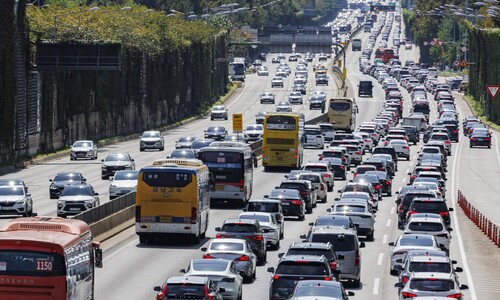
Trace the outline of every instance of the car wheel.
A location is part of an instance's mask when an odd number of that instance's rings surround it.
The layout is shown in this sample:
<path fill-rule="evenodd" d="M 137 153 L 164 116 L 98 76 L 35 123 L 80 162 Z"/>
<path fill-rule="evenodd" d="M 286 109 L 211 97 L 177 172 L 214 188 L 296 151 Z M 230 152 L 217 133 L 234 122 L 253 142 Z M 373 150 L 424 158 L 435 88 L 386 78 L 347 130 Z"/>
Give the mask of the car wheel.
<path fill-rule="evenodd" d="M 303 214 L 298 217 L 299 221 L 304 221 L 305 219 L 305 215 Z"/>
<path fill-rule="evenodd" d="M 344 174 L 341 178 L 342 180 L 346 180 L 346 175 Z"/>
<path fill-rule="evenodd" d="M 273 250 L 279 250 L 280 246 L 280 242 L 279 239 L 275 245 L 273 245 Z"/>
<path fill-rule="evenodd" d="M 391 268 L 390 273 L 390 275 L 395 276 L 399 275 L 398 274 L 398 271 L 396 270 L 392 270 Z"/>
<path fill-rule="evenodd" d="M 367 235 L 367 239 L 370 241 L 374 241 L 374 231 L 373 229 L 371 233 Z"/>
<path fill-rule="evenodd" d="M 333 190 L 333 185 L 329 186 L 328 187 L 328 192 L 332 192 Z"/>
<path fill-rule="evenodd" d="M 311 214 L 313 211 L 313 209 L 312 204 L 311 206 L 307 208 L 306 212 L 307 214 Z"/>
<path fill-rule="evenodd" d="M 211 118 L 212 122 L 214 119 L 212 116 Z"/>
<path fill-rule="evenodd" d="M 325 195 L 326 196 L 322 199 L 322 203 L 327 203 L 327 196 Z M 333 189 L 332 188 L 332 190 L 333 190 Z"/>
<path fill-rule="evenodd" d="M 392 196 L 392 190 L 389 190 L 387 194 L 389 197 Z"/>
<path fill-rule="evenodd" d="M 258 265 L 262 266 L 265 265 L 266 261 L 266 256 L 268 255 L 265 255 L 258 258 Z"/>
<path fill-rule="evenodd" d="M 144 152 L 146 150 L 144 148 L 140 148 L 140 152 Z"/>
<path fill-rule="evenodd" d="M 354 280 L 353 281 L 353 285 L 355 288 L 359 288 L 361 284 L 361 279 L 359 278 Z"/>
<path fill-rule="evenodd" d="M 101 176 L 102 179 L 105 180 L 109 178 L 108 176 Z"/>
<path fill-rule="evenodd" d="M 410 160 L 410 156 L 407 156 L 406 159 L 408 162 Z"/>
<path fill-rule="evenodd" d="M 70 161 L 73 161 L 75 159 L 72 157 L 70 157 Z"/>
<path fill-rule="evenodd" d="M 472 144 L 470 142 L 469 147 L 469 148 L 473 148 Z"/>

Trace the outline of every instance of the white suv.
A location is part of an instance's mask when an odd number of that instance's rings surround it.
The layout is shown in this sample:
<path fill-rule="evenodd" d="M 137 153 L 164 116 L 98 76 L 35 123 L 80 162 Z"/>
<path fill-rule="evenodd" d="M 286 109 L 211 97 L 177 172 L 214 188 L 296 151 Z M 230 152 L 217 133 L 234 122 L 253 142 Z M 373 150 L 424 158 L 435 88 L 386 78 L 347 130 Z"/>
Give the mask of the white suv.
<path fill-rule="evenodd" d="M 146 150 L 147 149 L 158 149 L 159 151 L 163 151 L 164 149 L 164 138 L 161 133 L 160 131 L 145 131 L 140 137 L 140 150 L 141 152 Z"/>
<path fill-rule="evenodd" d="M 324 149 L 324 139 L 320 126 L 316 125 L 305 125 L 304 128 L 305 141 L 304 142 L 304 147 L 316 147 L 320 149 Z"/>

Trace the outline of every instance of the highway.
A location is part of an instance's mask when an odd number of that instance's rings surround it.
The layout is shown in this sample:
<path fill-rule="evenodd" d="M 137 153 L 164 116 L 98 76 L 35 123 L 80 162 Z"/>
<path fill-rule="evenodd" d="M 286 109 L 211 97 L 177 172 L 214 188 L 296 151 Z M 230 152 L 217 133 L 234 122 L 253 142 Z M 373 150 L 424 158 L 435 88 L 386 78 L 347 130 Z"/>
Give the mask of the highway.
<path fill-rule="evenodd" d="M 104 253 L 104 268 L 96 271 L 96 299 L 154 299 L 153 286 L 162 285 L 167 277 L 180 274 L 179 269 L 186 268 L 190 260 L 203 256 L 200 250 L 215 234 L 215 227 L 220 226 L 225 219 L 236 217 L 242 210 L 221 206 L 213 207 L 210 213 L 210 227 L 206 238 L 198 246 L 180 241 L 174 244 L 156 245 L 141 245 L 132 227 L 103 243 Z M 492 149 L 471 149 L 462 134 L 460 143 L 454 143 L 448 167 L 447 197 L 449 206 L 459 209 L 455 204 L 457 190 L 461 189 L 467 197 L 492 219 L 500 223 L 499 205 L 500 183 L 500 155 L 498 142 L 499 136 L 495 131 Z M 376 217 L 375 238 L 374 242 L 366 242 L 366 248 L 362 249 L 362 286 L 358 289 L 348 288 L 357 294 L 349 299 L 397 299 L 397 291 L 393 286 L 397 278 L 388 274 L 390 249 L 388 243 L 395 240 L 401 232 L 397 227 L 394 197 L 383 197 Z M 108 181 L 100 178 L 100 161 L 71 161 L 66 157 L 28 167 L 0 178 L 20 178 L 26 181 L 34 200 L 34 211 L 40 215 L 56 215 L 56 200 L 49 199 L 49 179 L 60 171 L 80 171 L 101 195 L 101 203 L 108 201 Z M 476 289 L 473 280 L 479 276 L 488 277 L 488 273 L 498 274 L 500 262 L 494 261 L 495 268 L 491 268 L 491 261 L 478 261 L 473 252 L 466 252 L 468 245 L 473 245 L 479 231 L 467 230 L 467 237 L 459 229 L 464 226 L 463 220 L 457 220 L 458 211 L 452 214 L 453 236 L 450 257 L 458 261 L 457 266 L 464 267 L 465 272 L 460 275 L 461 283 L 470 285 L 469 291 L 464 291 L 465 299 L 500 299 L 500 292 L 493 289 L 486 291 Z M 271 54 L 266 64 L 270 69 L 270 77 L 260 77 L 255 74 L 248 75 L 246 83 L 225 104 L 231 113 L 243 113 L 244 125 L 255 123 L 255 114 L 260 111 L 274 111 L 275 105 L 259 103 L 259 94 L 269 91 L 275 93 L 277 102 L 283 100 L 292 89 L 293 75 L 285 79 L 285 88 L 271 88 L 271 79 L 278 64 L 271 65 Z M 285 252 L 289 244 L 300 240 L 299 235 L 308 231 L 308 223 L 315 220 L 317 216 L 326 214 L 326 208 L 333 204 L 344 181 L 336 180 L 334 191 L 328 194 L 328 204 L 320 204 L 304 221 L 286 220 L 285 237 L 281 242 L 281 249 L 269 252 L 266 265 L 258 267 L 257 278 L 253 283 L 244 285 L 243 300 L 268 299 L 270 275 L 265 269 L 278 263 L 278 253 Z M 139 152 L 139 140 L 132 140 L 112 145 L 99 149 L 99 160 L 112 152 L 129 152 L 135 160 L 138 169 L 168 155 L 174 149 L 174 141 L 183 136 L 203 137 L 203 132 L 209 125 L 224 125 L 231 132 L 231 118 L 227 121 L 210 121 L 208 117 L 165 132 L 166 148 L 163 152 Z M 373 119 L 383 107 L 384 93 L 380 85 L 375 84 L 373 98 L 356 99 L 359 109 L 357 124 Z M 284 178 L 285 172 L 264 172 L 260 163 L 254 174 L 254 198 L 262 197 L 273 189 Z M 360 74 L 358 67 L 358 59 L 361 53 L 348 50 L 347 57 L 348 77 L 355 91 L 358 80 L 374 80 L 371 76 Z M 408 177 L 406 173 L 414 167 L 418 146 L 411 146 L 412 161 L 399 161 L 399 171 L 393 179 L 393 192 L 406 184 Z M 328 99 L 336 95 L 335 85 L 331 78 L 329 85 L 316 87 L 310 63 L 309 70 L 308 90 L 304 100 L 315 90 L 325 91 Z M 319 110 L 310 111 L 306 100 L 302 106 L 295 105 L 292 110 L 305 112 L 306 120 L 319 115 Z M 412 60 L 418 61 L 418 50 L 415 46 L 411 51 L 400 50 L 400 61 Z M 466 104 L 459 100 L 458 108 L 461 118 L 471 114 Z M 317 155 L 321 151 L 307 149 L 304 161 L 317 160 Z M 436 103 L 431 99 L 431 122 L 436 119 Z M 405 99 L 405 115 L 409 110 L 409 95 L 402 89 Z M 362 33 L 357 36 L 366 41 L 368 34 Z M 293 73 L 296 63 L 289 63 Z M 467 261 L 474 261 L 474 265 L 469 267 Z M 4 224 L 9 218 L 3 218 L 0 222 Z M 493 251 L 490 255 L 497 255 L 498 251 Z"/>

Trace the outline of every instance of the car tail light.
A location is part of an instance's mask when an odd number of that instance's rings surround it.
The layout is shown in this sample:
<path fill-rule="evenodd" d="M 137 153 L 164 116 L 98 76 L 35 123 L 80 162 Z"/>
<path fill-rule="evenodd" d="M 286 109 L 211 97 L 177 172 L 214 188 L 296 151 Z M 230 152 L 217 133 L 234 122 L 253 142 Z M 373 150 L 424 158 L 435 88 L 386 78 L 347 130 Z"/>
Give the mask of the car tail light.
<path fill-rule="evenodd" d="M 260 241 L 262 240 L 262 235 L 257 235 L 255 236 L 250 236 L 249 238 L 253 240 Z"/>
<path fill-rule="evenodd" d="M 377 135 L 378 134 L 372 133 L 371 136 L 376 137 Z"/>
<path fill-rule="evenodd" d="M 191 219 L 191 224 L 195 224 L 197 223 L 198 215 L 197 208 L 195 207 L 192 208 Z"/>
<path fill-rule="evenodd" d="M 345 161 L 345 158 L 343 157 L 342 156 L 341 161 Z"/>
<path fill-rule="evenodd" d="M 402 282 L 406 284 L 409 280 L 409 277 L 407 276 L 403 276 L 402 278 Z"/>
<path fill-rule="evenodd" d="M 273 280 L 277 280 L 281 277 L 278 275 L 274 275 L 273 278 Z"/>
<path fill-rule="evenodd" d="M 461 293 L 454 293 L 456 294 L 451 294 L 445 297 L 449 298 L 460 299 L 461 299 L 462 295 Z"/>
<path fill-rule="evenodd" d="M 357 173 L 354 173 L 353 176 L 353 178 L 357 176 Z"/>
<path fill-rule="evenodd" d="M 385 184 L 388 185 L 390 185 L 390 182 L 387 180 L 385 180 Z"/>
<path fill-rule="evenodd" d="M 324 156 L 322 155 L 320 155 L 319 158 L 319 160 L 323 160 Z"/>
<path fill-rule="evenodd" d="M 365 142 L 369 143 L 370 141 L 371 143 L 371 139 L 365 139 Z"/>
<path fill-rule="evenodd" d="M 444 142 L 444 143 L 448 145 L 452 143 L 448 140 Z"/>
<path fill-rule="evenodd" d="M 409 212 L 408 210 L 408 215 L 416 214 L 417 212 L 418 211 L 411 210 Z"/>
<path fill-rule="evenodd" d="M 407 150 L 409 150 L 411 148 L 408 146 L 403 147 Z"/>
<path fill-rule="evenodd" d="M 236 260 L 240 261 L 249 261 L 249 256 L 245 255 L 243 255 Z"/>
<path fill-rule="evenodd" d="M 399 204 L 398 210 L 399 214 L 400 214 L 404 213 L 404 208 L 402 204 L 400 206 Z"/>
<path fill-rule="evenodd" d="M 167 288 L 167 284 L 165 284 L 162 289 L 157 295 L 156 300 L 162 300 L 166 299 L 165 297 Z"/>
<path fill-rule="evenodd" d="M 204 288 L 205 296 L 206 296 L 208 300 L 214 300 L 214 298 L 211 294 L 210 296 L 209 290 L 207 285 L 205 285 Z"/>
<path fill-rule="evenodd" d="M 301 191 L 300 194 L 302 196 L 307 196 L 308 194 L 308 192 L 306 191 Z"/>
<path fill-rule="evenodd" d="M 477 139 L 473 137 L 472 136 L 470 140 L 475 141 Z"/>
<path fill-rule="evenodd" d="M 337 166 L 341 169 L 344 169 L 344 166 L 342 165 Z"/>
<path fill-rule="evenodd" d="M 447 211 L 442 211 L 444 212 L 439 212 L 439 216 L 440 215 L 444 217 L 449 217 L 449 212 Z"/>
<path fill-rule="evenodd" d="M 242 193 L 244 190 L 245 183 L 243 179 L 241 179 L 239 184 L 240 190 Z"/>
<path fill-rule="evenodd" d="M 214 259 L 214 257 L 209 254 L 204 254 L 203 257 L 203 259 Z"/>
<path fill-rule="evenodd" d="M 223 235 L 219 233 L 217 233 L 216 236 L 216 238 L 223 238 Z"/>
<path fill-rule="evenodd" d="M 458 133 L 458 130 L 454 130 L 451 132 L 455 133 Z"/>
<path fill-rule="evenodd" d="M 381 167 L 377 170 L 381 171 L 385 171 L 385 168 L 383 167 Z"/>
<path fill-rule="evenodd" d="M 333 279 L 333 278 L 329 276 L 325 276 L 324 279 L 326 281 L 332 281 Z"/>
<path fill-rule="evenodd" d="M 332 270 L 336 270 L 337 268 L 337 263 L 335 262 L 330 262 L 329 265 Z"/>
<path fill-rule="evenodd" d="M 355 255 L 355 267 L 360 267 L 361 263 L 361 259 L 359 250 L 356 250 Z"/>
<path fill-rule="evenodd" d="M 490 138 L 484 138 L 484 141 L 490 141 Z"/>
<path fill-rule="evenodd" d="M 297 200 L 292 200 L 291 203 L 295 205 L 300 205 L 303 203 L 301 201 Z"/>
<path fill-rule="evenodd" d="M 401 294 L 403 298 L 413 298 L 417 297 L 417 294 L 406 292 L 402 292 Z"/>
<path fill-rule="evenodd" d="M 324 191 L 324 186 L 322 183 L 320 186 L 320 190 L 323 191 Z"/>
<path fill-rule="evenodd" d="M 375 189 L 379 190 L 381 187 L 378 183 L 375 187 Z"/>
<path fill-rule="evenodd" d="M 361 155 L 361 152 L 360 151 L 356 151 L 355 154 L 357 155 Z"/>

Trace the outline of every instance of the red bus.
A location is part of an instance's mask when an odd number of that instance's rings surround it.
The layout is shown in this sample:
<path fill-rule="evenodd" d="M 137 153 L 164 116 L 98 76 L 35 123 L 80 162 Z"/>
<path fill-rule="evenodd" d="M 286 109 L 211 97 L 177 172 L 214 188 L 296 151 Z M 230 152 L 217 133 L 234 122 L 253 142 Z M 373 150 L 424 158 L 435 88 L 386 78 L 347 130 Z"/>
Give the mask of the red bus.
<path fill-rule="evenodd" d="M 98 243 L 93 242 L 89 226 L 84 221 L 54 217 L 39 217 L 18 218 L 10 221 L 0 227 L 0 298 L 5 300 L 86 299 L 94 299 L 94 267 L 102 267 L 102 251 Z"/>

